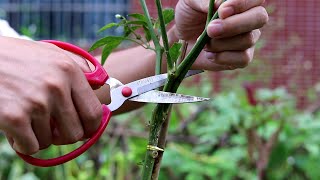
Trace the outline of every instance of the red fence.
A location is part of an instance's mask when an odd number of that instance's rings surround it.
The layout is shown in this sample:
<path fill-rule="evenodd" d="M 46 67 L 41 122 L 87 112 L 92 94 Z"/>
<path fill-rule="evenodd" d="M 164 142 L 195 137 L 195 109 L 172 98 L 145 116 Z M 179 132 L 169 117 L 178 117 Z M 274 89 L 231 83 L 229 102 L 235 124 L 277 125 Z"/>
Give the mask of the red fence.
<path fill-rule="evenodd" d="M 319 97 L 319 91 L 318 96 L 311 96 L 312 92 L 316 89 L 320 90 L 320 51 L 317 49 L 320 48 L 320 15 L 317 13 L 320 6 L 320 0 L 309 0 L 305 1 L 297 0 L 268 0 L 265 5 L 268 10 L 270 17 L 268 25 L 262 29 L 263 35 L 260 41 L 261 48 L 256 54 L 256 61 L 260 61 L 258 66 L 254 67 L 249 67 L 244 70 L 239 70 L 233 73 L 213 73 L 215 81 L 215 86 L 217 90 L 223 88 L 223 80 L 227 77 L 235 78 L 235 75 L 240 76 L 245 72 L 250 70 L 253 75 L 255 72 L 258 78 L 254 81 L 263 87 L 270 88 L 284 86 L 288 88 L 290 92 L 294 93 L 298 96 L 299 104 L 303 106 Z M 164 6 L 168 6 L 172 7 L 176 4 L 177 0 L 171 1 L 163 1 Z M 155 14 L 154 0 L 149 0 L 148 4 L 152 8 L 151 12 Z M 138 0 L 133 5 L 136 12 L 140 6 Z M 313 95 L 317 94 L 314 91 Z"/>
<path fill-rule="evenodd" d="M 265 46 L 259 55 L 273 65 L 271 85 L 274 86 L 279 86 L 284 85 L 287 87 L 298 96 L 301 104 L 304 105 L 308 102 L 308 91 L 319 83 L 320 83 L 320 51 L 316 49 L 320 46 L 320 17 L 318 14 L 318 9 L 320 6 L 320 0 L 314 0 L 303 1 L 297 0 L 284 0 L 278 1 L 275 0 L 268 2 L 267 6 L 271 12 L 270 15 L 270 22 L 264 30 L 264 36 L 263 37 L 266 42 Z"/>

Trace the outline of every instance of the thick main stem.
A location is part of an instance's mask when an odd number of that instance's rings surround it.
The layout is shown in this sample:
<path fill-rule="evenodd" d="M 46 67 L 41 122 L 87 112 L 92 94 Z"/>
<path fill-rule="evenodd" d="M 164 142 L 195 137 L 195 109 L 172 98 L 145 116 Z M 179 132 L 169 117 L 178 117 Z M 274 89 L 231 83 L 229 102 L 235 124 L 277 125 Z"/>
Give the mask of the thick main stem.
<path fill-rule="evenodd" d="M 143 170 L 143 175 L 142 180 L 158 179 L 158 172 L 153 172 L 155 161 L 159 156 L 159 150 L 158 148 L 160 131 L 162 134 L 166 134 L 167 129 L 164 129 L 165 132 L 161 132 L 162 126 L 164 122 L 168 120 L 171 108 L 171 104 L 158 104 L 154 110 L 151 123 L 150 125 L 148 147 L 154 147 L 152 148 L 148 148 L 145 158 Z M 171 92 L 175 93 L 180 85 L 186 74 L 199 55 L 206 44 L 210 39 L 205 29 L 192 49 L 184 60 L 179 66 L 174 75 L 168 76 L 168 81 L 165 86 L 163 90 L 167 92 Z M 218 13 L 216 12 L 211 19 L 212 20 L 218 18 Z M 211 0 L 210 5 L 211 5 L 210 9 L 213 10 L 214 0 Z M 160 140 L 165 142 L 165 138 Z M 162 161 L 159 158 L 158 161 Z M 160 164 L 156 165 L 160 167 Z M 159 148 L 164 148 L 163 146 Z"/>
<path fill-rule="evenodd" d="M 205 30 L 195 45 L 185 59 L 181 64 L 178 69 L 175 76 L 170 76 L 166 85 L 164 88 L 164 91 L 171 92 L 176 92 L 184 77 L 188 70 L 201 52 L 207 42 L 208 42 L 209 38 Z M 158 104 L 154 110 L 150 127 L 149 142 L 148 144 L 152 146 L 157 147 L 158 143 L 158 139 L 161 127 L 166 118 L 169 113 L 171 106 L 170 104 Z M 158 155 L 158 151 L 154 150 L 148 150 L 145 157 L 143 173 L 143 179 L 148 180 L 151 178 L 155 159 Z"/>
<path fill-rule="evenodd" d="M 162 118 L 167 118 L 169 112 L 171 108 L 171 104 L 158 104 L 155 109 L 152 117 L 152 121 L 150 125 L 148 146 L 149 145 L 150 146 L 157 147 L 159 134 L 162 124 L 166 120 Z M 142 179 L 145 180 L 150 180 L 152 175 L 154 165 L 155 161 L 155 158 L 157 158 L 159 154 L 158 155 L 158 150 L 156 150 L 148 149 L 146 153 L 144 164 L 143 172 L 143 176 Z M 165 114 L 160 114 L 160 113 L 164 113 Z"/>

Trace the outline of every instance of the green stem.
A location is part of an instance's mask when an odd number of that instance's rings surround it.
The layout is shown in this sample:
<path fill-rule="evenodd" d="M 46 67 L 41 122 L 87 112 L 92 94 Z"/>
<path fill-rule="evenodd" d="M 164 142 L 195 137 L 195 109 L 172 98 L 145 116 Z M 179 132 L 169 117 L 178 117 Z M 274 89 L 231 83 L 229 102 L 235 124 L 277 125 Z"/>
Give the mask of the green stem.
<path fill-rule="evenodd" d="M 146 49 L 150 49 L 155 51 L 156 50 L 151 47 L 149 47 L 146 45 L 142 43 L 144 42 L 140 42 L 135 39 L 129 38 L 124 38 L 127 40 L 137 44 L 141 46 Z"/>
<path fill-rule="evenodd" d="M 210 22 L 213 16 L 214 16 L 214 12 L 215 0 L 210 0 L 208 12 L 207 17 L 206 25 L 207 27 Z"/>
<path fill-rule="evenodd" d="M 164 91 L 173 92 L 175 93 L 183 80 L 188 71 L 191 67 L 194 62 L 201 52 L 204 47 L 208 42 L 210 38 L 207 34 L 206 27 L 205 29 L 202 33 L 198 39 L 198 40 L 189 53 L 179 66 L 176 72 L 176 76 L 175 78 L 171 78 L 169 77 L 168 81 L 164 88 Z M 211 19 L 211 20 L 219 18 L 218 17 L 218 12 L 216 12 Z"/>
<path fill-rule="evenodd" d="M 205 29 L 192 49 L 183 61 L 179 66 L 177 70 L 173 76 L 168 76 L 168 81 L 164 87 L 164 91 L 171 92 L 175 93 L 180 85 L 186 74 L 201 52 L 205 45 L 210 39 L 206 31 L 206 27 Z M 171 109 L 172 105 L 170 104 L 158 104 L 154 110 L 151 123 L 150 125 L 148 145 L 154 147 L 158 147 L 159 143 L 159 138 L 160 132 L 165 135 L 166 133 L 161 132 L 163 123 L 169 120 L 169 113 Z M 158 179 L 158 174 L 157 170 L 153 175 L 154 164 L 155 166 L 155 161 L 159 156 L 159 151 L 151 149 L 148 149 L 146 153 L 143 170 L 143 174 L 142 178 L 143 180 Z M 218 14 L 217 12 L 209 19 L 212 20 L 218 18 Z M 211 0 L 210 4 L 212 9 L 214 4 L 211 2 L 215 0 Z M 163 146 L 159 148 L 164 148 Z M 163 139 L 160 140 L 163 141 Z M 159 164 L 156 165 L 159 166 Z M 165 129 L 167 128 L 162 128 Z"/>
<path fill-rule="evenodd" d="M 161 68 L 162 62 L 162 57 L 163 51 L 161 46 L 160 43 L 159 39 L 156 34 L 153 27 L 153 23 L 152 23 L 150 14 L 147 7 L 146 2 L 145 0 L 140 0 L 141 5 L 145 16 L 146 16 L 148 28 L 150 32 L 152 40 L 154 44 L 156 52 L 156 66 L 155 70 L 156 74 L 160 74 L 161 72 L 162 66 Z"/>
<path fill-rule="evenodd" d="M 171 54 L 170 56 L 169 50 L 170 48 L 168 39 L 166 29 L 166 25 L 164 21 L 164 18 L 162 10 L 162 5 L 160 0 L 155 0 L 157 8 L 159 21 L 160 23 L 160 28 L 163 44 L 165 53 L 166 53 L 167 60 L 167 64 L 168 72 L 172 72 L 174 67 L 174 63 L 172 61 Z"/>
<path fill-rule="evenodd" d="M 168 114 L 171 108 L 171 104 L 158 104 L 154 110 L 153 116 L 152 117 L 152 121 L 150 125 L 148 146 L 149 145 L 156 147 L 157 147 L 158 143 L 158 138 L 161 128 L 162 125 L 165 119 L 162 119 L 168 117 Z M 158 151 L 154 150 L 148 149 L 146 153 L 145 158 L 143 170 L 143 175 L 142 179 L 145 180 L 150 180 L 152 175 L 155 159 L 159 156 Z M 154 177 L 152 177 L 152 179 L 157 179 Z"/>
<path fill-rule="evenodd" d="M 209 40 L 210 38 L 207 34 L 207 30 L 205 27 L 205 29 L 200 36 L 198 40 L 190 52 L 183 61 L 180 65 L 177 70 L 178 79 L 183 79 L 185 75 L 195 61 L 198 56 L 201 52 L 204 47 Z M 212 18 L 211 17 L 211 21 L 218 18 L 218 12 L 215 12 Z"/>

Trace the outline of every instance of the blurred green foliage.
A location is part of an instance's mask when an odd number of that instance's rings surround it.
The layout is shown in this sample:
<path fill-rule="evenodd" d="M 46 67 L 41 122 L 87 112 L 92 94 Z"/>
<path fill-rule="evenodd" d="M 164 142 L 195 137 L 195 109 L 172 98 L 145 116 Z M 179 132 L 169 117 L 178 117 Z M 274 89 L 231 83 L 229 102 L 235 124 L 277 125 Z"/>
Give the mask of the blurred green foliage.
<path fill-rule="evenodd" d="M 160 180 L 171 179 L 203 180 L 208 179 L 257 179 L 261 178 L 272 179 L 320 179 L 320 140 L 319 136 L 320 128 L 320 113 L 303 111 L 296 108 L 295 97 L 289 94 L 284 88 L 272 89 L 257 89 L 255 96 L 260 103 L 256 106 L 252 106 L 248 103 L 245 91 L 241 86 L 213 95 L 212 84 L 207 76 L 202 76 L 200 83 L 195 86 L 194 80 L 188 80 L 180 90 L 181 93 L 214 98 L 208 103 L 186 104 L 174 106 L 169 132 L 168 141 L 163 160 L 160 175 Z M 149 105 L 137 111 L 114 117 L 101 140 L 86 153 L 75 160 L 60 166 L 49 168 L 40 168 L 27 165 L 15 155 L 4 136 L 0 135 L 0 179 L 16 180 L 57 179 L 75 179 L 79 180 L 96 179 L 135 180 L 140 178 L 140 171 L 147 143 L 148 121 L 151 116 L 153 105 Z M 52 157 L 64 154 L 76 148 L 79 144 L 60 147 L 51 147 L 47 150 L 42 151 L 38 156 L 45 157 Z"/>

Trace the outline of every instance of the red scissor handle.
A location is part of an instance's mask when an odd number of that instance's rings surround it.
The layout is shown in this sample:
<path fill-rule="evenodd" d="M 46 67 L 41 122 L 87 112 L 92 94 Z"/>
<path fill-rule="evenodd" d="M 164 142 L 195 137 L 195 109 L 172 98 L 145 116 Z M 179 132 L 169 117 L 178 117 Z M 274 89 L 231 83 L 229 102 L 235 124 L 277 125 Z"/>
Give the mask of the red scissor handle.
<path fill-rule="evenodd" d="M 106 105 L 102 105 L 103 110 L 103 114 L 102 121 L 98 129 L 94 135 L 87 141 L 81 146 L 73 151 L 65 155 L 56 158 L 48 159 L 41 159 L 37 158 L 27 155 L 22 154 L 18 152 L 16 152 L 24 161 L 35 166 L 45 167 L 49 167 L 59 165 L 67 162 L 79 156 L 89 149 L 93 144 L 95 144 L 102 134 L 107 126 L 110 119 L 112 113 Z"/>
<path fill-rule="evenodd" d="M 104 131 L 107 126 L 111 116 L 111 111 L 106 105 L 102 105 L 103 115 L 101 123 L 98 129 L 92 137 L 88 140 L 81 146 L 73 151 L 67 154 L 60 157 L 49 159 L 41 159 L 26 155 L 16 152 L 24 161 L 30 164 L 37 166 L 43 167 L 47 167 L 59 165 L 69 161 L 77 157 L 82 154 L 92 146 L 100 137 Z M 84 73 L 90 85 L 94 86 L 96 85 L 101 86 L 105 83 L 108 78 L 108 75 L 104 69 L 94 57 L 87 52 L 80 48 L 71 44 L 59 41 L 51 40 L 45 40 L 44 42 L 52 43 L 61 48 L 79 55 L 88 60 L 95 66 L 95 70 L 90 73 Z"/>
<path fill-rule="evenodd" d="M 93 86 L 97 85 L 102 87 L 109 77 L 106 71 L 105 70 L 97 60 L 90 54 L 86 51 L 72 44 L 60 41 L 54 40 L 44 40 L 41 42 L 45 42 L 53 44 L 64 50 L 74 53 L 84 58 L 90 62 L 95 66 L 95 70 L 94 71 L 89 73 L 85 73 L 85 75 L 90 85 Z"/>

